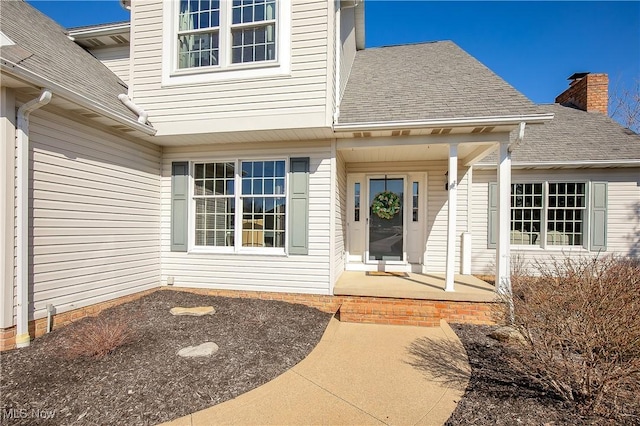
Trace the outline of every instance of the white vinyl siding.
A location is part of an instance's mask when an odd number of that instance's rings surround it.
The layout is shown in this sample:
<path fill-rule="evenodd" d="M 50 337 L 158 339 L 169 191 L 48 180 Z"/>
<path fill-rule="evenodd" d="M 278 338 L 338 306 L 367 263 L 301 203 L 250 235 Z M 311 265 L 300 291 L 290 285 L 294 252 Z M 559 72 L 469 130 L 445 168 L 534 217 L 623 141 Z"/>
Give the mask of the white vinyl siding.
<path fill-rule="evenodd" d="M 620 168 L 616 169 L 535 170 L 512 170 L 512 182 L 542 182 L 546 181 L 561 182 L 607 182 L 608 199 L 607 228 L 607 253 L 640 256 L 640 191 L 640 168 Z M 488 210 L 488 183 L 496 180 L 496 170 L 474 170 L 472 225 L 473 250 L 472 255 L 472 272 L 479 274 L 494 274 L 495 250 L 487 248 Z M 549 261 L 567 256 L 595 256 L 599 253 L 588 251 L 581 246 L 566 247 L 547 246 L 546 250 L 539 247 L 512 247 L 512 255 L 520 255 L 528 261 L 536 260 Z"/>
<path fill-rule="evenodd" d="M 150 144 L 132 142 L 39 109 L 31 116 L 30 137 L 33 173 L 30 179 L 32 211 L 31 218 L 30 270 L 29 279 L 33 286 L 32 302 L 36 318 L 46 316 L 46 304 L 53 304 L 57 313 L 90 305 L 156 287 L 160 280 L 160 260 L 158 231 L 160 216 L 160 149 Z"/>
<path fill-rule="evenodd" d="M 132 50 L 134 66 L 131 88 L 134 102 L 146 110 L 159 136 L 163 135 L 299 128 L 325 127 L 329 125 L 326 114 L 328 58 L 328 2 L 324 0 L 302 2 L 294 1 L 291 7 L 291 52 L 280 52 L 291 55 L 291 66 L 290 75 L 269 77 L 240 78 L 200 84 L 162 86 L 162 73 L 163 59 L 163 1 L 158 0 L 146 2 L 134 2 L 132 14 Z"/>
<path fill-rule="evenodd" d="M 168 276 L 174 277 L 174 285 L 179 286 L 239 290 L 270 291 L 329 294 L 330 224 L 331 171 L 331 142 L 271 143 L 176 147 L 166 147 L 163 152 L 162 185 L 162 218 L 161 222 L 162 282 L 166 282 Z M 171 252 L 170 247 L 171 201 L 171 163 L 175 161 L 187 161 L 204 162 L 225 161 L 231 158 L 258 160 L 262 158 L 285 158 L 290 156 L 310 158 L 309 197 L 309 247 L 307 255 L 273 255 L 258 253 L 235 253 Z"/>
<path fill-rule="evenodd" d="M 96 49 L 91 50 L 90 53 L 105 65 L 125 83 L 129 84 L 130 66 L 130 48 L 128 44 L 125 46 L 121 46 L 108 48 Z"/>
<path fill-rule="evenodd" d="M 340 19 L 340 46 L 341 50 L 340 69 L 340 97 L 342 97 L 355 57 L 356 53 L 355 28 L 355 8 L 342 8 Z"/>
<path fill-rule="evenodd" d="M 334 272 L 334 278 L 336 281 L 344 270 L 344 264 L 346 237 L 346 228 L 347 214 L 346 210 L 347 202 L 347 179 L 345 163 L 339 152 L 336 159 L 336 185 L 335 183 L 336 192 L 334 196 L 336 201 L 335 206 L 335 223 Z"/>
<path fill-rule="evenodd" d="M 427 190 L 424 195 L 427 199 L 427 248 L 425 258 L 425 270 L 429 272 L 445 273 L 446 269 L 446 256 L 448 221 L 448 193 L 445 189 L 447 167 L 428 171 L 427 178 Z M 467 197 L 468 181 L 467 168 L 458 166 L 458 172 L 456 229 L 455 270 L 457 274 L 460 270 L 461 244 L 461 235 L 467 227 Z"/>

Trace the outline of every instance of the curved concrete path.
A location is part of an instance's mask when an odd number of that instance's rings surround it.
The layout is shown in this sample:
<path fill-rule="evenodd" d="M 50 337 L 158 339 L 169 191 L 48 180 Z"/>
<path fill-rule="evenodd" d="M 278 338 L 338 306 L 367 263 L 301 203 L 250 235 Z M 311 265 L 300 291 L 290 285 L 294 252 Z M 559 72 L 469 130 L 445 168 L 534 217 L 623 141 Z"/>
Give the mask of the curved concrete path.
<path fill-rule="evenodd" d="M 288 371 L 271 381 L 234 399 L 167 423 L 172 426 L 193 425 L 376 425 L 385 424 L 408 425 L 442 425 L 450 416 L 463 394 L 468 382 L 470 370 L 465 351 L 452 329 L 443 320 L 440 327 L 427 328 L 421 327 L 345 323 L 332 319 L 320 342 L 305 359 Z"/>

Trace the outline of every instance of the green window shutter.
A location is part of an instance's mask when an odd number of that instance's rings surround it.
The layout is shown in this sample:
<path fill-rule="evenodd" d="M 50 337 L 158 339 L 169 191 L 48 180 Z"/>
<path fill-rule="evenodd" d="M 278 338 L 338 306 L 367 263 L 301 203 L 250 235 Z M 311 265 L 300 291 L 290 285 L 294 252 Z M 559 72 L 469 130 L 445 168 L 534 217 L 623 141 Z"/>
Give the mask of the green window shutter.
<path fill-rule="evenodd" d="M 590 228 L 591 236 L 590 241 L 591 251 L 606 251 L 607 229 L 607 182 L 591 182 L 591 201 Z"/>
<path fill-rule="evenodd" d="M 498 186 L 496 182 L 490 182 L 488 186 L 488 248 L 496 248 L 497 242 L 498 212 Z"/>
<path fill-rule="evenodd" d="M 309 164 L 310 160 L 307 156 L 303 158 L 290 158 L 289 185 L 289 193 L 290 205 L 288 206 L 289 220 L 289 254 L 300 255 L 308 254 L 309 228 Z"/>
<path fill-rule="evenodd" d="M 189 172 L 189 162 L 172 162 L 171 187 L 171 251 L 180 252 L 187 252 L 188 218 L 188 194 Z"/>

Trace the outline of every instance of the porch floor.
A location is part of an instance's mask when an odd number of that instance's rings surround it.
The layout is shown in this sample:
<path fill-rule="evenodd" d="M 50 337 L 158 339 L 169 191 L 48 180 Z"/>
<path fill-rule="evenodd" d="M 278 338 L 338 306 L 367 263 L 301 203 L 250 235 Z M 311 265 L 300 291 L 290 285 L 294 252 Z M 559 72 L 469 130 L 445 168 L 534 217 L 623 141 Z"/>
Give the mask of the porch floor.
<path fill-rule="evenodd" d="M 454 275 L 455 292 L 445 292 L 445 274 L 430 273 L 424 274 L 410 272 L 408 277 L 390 276 L 370 276 L 361 271 L 344 271 L 338 280 L 334 288 L 334 295 L 349 296 L 386 297 L 390 298 L 476 302 L 492 302 L 496 300 L 496 295 L 494 286 L 472 275 Z"/>

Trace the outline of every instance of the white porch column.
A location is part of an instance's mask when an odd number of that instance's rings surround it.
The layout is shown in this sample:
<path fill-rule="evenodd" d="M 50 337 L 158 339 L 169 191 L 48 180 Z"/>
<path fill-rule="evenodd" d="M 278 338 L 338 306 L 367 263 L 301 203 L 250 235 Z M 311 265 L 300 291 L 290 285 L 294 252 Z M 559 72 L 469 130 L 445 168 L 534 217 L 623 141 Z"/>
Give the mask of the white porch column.
<path fill-rule="evenodd" d="M 446 269 L 445 278 L 445 291 L 451 292 L 455 291 L 454 286 L 455 261 L 456 233 L 457 199 L 457 176 L 458 172 L 457 168 L 458 156 L 457 144 L 449 144 L 448 172 L 448 211 L 447 234 Z"/>
<path fill-rule="evenodd" d="M 510 273 L 510 236 L 511 182 L 511 160 L 508 143 L 501 143 L 500 145 L 498 162 L 497 166 L 498 200 L 497 209 L 498 216 L 496 258 L 496 288 L 499 293 L 504 294 L 510 294 L 511 290 Z"/>

